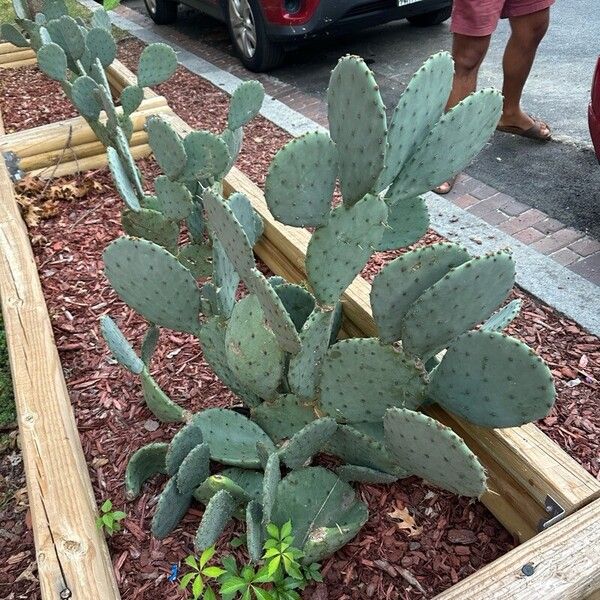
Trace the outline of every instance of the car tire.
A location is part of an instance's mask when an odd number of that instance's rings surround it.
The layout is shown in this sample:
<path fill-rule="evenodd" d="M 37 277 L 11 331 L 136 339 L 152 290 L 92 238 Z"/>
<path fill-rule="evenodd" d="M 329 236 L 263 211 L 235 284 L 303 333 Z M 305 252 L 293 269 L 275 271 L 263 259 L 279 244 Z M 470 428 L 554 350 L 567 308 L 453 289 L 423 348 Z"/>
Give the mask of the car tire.
<path fill-rule="evenodd" d="M 178 2 L 171 0 L 144 0 L 147 11 L 153 22 L 160 25 L 173 23 L 177 20 L 178 8 Z"/>
<path fill-rule="evenodd" d="M 407 20 L 413 25 L 419 27 L 427 27 L 440 24 L 450 18 L 452 10 L 452 6 L 450 6 L 430 12 L 407 17 Z"/>
<path fill-rule="evenodd" d="M 231 40 L 236 54 L 245 67 L 254 72 L 264 72 L 279 66 L 282 62 L 285 54 L 282 47 L 272 42 L 268 37 L 262 12 L 256 0 L 225 0 L 225 8 L 227 24 Z"/>

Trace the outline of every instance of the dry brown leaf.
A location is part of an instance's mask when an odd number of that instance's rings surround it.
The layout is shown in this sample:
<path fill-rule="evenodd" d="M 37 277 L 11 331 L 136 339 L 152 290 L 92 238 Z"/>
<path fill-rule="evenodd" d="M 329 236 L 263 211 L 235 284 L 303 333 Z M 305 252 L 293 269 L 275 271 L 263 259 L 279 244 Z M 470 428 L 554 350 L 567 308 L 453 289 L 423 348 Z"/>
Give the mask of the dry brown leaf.
<path fill-rule="evenodd" d="M 410 537 L 415 537 L 420 535 L 423 531 L 423 527 L 417 525 L 414 518 L 410 513 L 407 508 L 401 508 L 397 507 L 391 512 L 387 513 L 389 517 L 393 519 L 396 523 L 397 528 L 400 530 L 405 530 Z"/>

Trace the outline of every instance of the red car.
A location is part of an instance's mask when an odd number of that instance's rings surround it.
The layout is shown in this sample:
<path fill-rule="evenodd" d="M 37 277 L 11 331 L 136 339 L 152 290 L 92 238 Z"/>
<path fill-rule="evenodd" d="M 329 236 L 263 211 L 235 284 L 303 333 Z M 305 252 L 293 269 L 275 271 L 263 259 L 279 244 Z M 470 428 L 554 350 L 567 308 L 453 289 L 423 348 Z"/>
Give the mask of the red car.
<path fill-rule="evenodd" d="M 597 63 L 592 85 L 591 102 L 588 109 L 588 118 L 590 133 L 597 157 L 600 163 L 600 58 L 599 56 Z"/>
<path fill-rule="evenodd" d="M 179 0 L 182 3 L 219 19 L 227 24 L 234 47 L 242 63 L 250 70 L 260 72 L 274 67 L 281 63 L 285 51 L 317 36 L 351 31 L 404 18 L 416 26 L 436 25 L 448 19 L 451 13 L 452 0 Z M 179 1 L 175 0 L 144 0 L 149 14 L 156 24 L 167 24 L 176 21 Z"/>

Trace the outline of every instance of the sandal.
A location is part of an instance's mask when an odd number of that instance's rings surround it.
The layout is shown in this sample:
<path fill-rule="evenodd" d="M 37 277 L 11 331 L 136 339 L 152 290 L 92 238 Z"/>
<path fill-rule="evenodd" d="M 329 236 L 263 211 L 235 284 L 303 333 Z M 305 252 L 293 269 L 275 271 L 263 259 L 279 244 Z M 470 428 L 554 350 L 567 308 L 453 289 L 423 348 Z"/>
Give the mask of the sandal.
<path fill-rule="evenodd" d="M 447 194 L 452 191 L 458 177 L 458 175 L 455 176 L 450 178 L 433 189 L 434 192 L 440 195 L 444 195 Z M 441 187 L 446 184 L 448 185 L 448 189 L 442 190 Z"/>
<path fill-rule="evenodd" d="M 546 123 L 529 115 L 532 119 L 534 123 L 530 128 L 526 129 L 521 127 L 508 125 L 504 126 L 500 125 L 497 126 L 497 131 L 508 133 L 540 141 L 549 141 L 551 138 L 551 133 L 550 129 Z M 548 133 L 544 135 L 542 132 L 543 127 L 547 129 Z"/>

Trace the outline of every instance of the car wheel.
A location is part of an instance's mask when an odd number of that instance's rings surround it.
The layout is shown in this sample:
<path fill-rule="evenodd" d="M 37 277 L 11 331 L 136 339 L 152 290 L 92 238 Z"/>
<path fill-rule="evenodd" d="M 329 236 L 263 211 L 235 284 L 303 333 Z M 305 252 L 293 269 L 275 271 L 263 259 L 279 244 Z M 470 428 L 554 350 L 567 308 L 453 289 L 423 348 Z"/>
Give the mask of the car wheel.
<path fill-rule="evenodd" d="M 165 24 L 170 24 L 175 22 L 177 18 L 178 7 L 178 3 L 172 0 L 144 0 L 147 11 L 149 15 L 155 23 L 160 25 Z"/>
<path fill-rule="evenodd" d="M 445 21 L 450 18 L 452 10 L 452 6 L 450 6 L 430 12 L 407 17 L 407 20 L 413 25 L 420 27 L 425 27 L 437 25 Z"/>
<path fill-rule="evenodd" d="M 261 10 L 255 0 L 227 0 L 227 22 L 232 42 L 238 56 L 245 67 L 254 72 L 263 72 L 278 66 L 282 62 L 284 55 L 283 49 L 268 38 Z"/>

